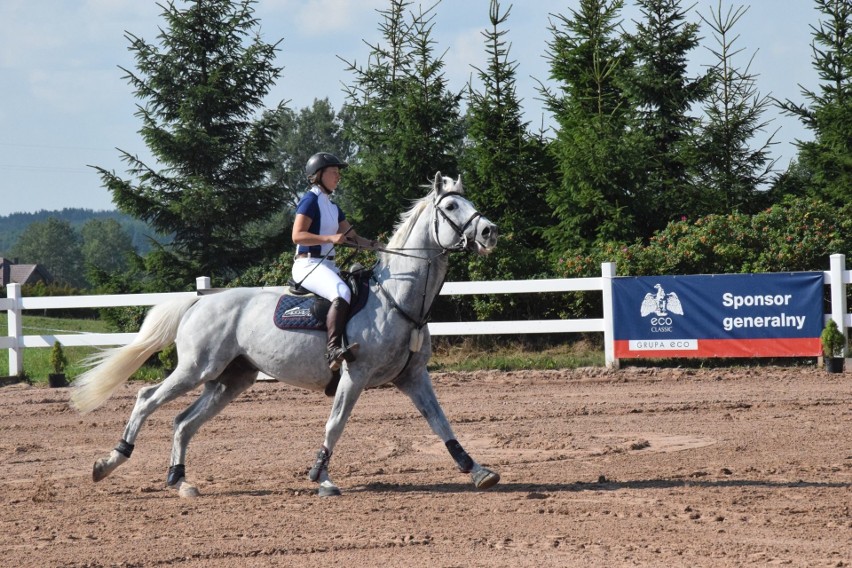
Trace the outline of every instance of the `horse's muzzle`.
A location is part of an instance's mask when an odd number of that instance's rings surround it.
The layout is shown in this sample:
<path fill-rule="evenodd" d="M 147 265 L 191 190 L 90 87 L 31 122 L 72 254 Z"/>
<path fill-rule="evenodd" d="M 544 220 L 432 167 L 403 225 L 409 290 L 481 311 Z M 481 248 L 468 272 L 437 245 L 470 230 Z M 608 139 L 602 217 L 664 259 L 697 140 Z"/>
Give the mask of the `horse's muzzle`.
<path fill-rule="evenodd" d="M 476 231 L 476 236 L 472 243 L 472 250 L 480 255 L 486 255 L 493 251 L 497 244 L 498 232 L 497 226 L 482 216 L 477 222 Z"/>

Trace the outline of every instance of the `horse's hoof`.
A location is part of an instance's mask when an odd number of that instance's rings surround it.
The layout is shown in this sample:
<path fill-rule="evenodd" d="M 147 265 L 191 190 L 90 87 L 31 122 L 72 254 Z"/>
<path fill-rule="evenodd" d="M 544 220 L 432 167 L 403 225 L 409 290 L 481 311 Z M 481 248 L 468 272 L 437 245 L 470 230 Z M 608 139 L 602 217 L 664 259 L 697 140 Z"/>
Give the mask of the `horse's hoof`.
<path fill-rule="evenodd" d="M 105 464 L 106 460 L 104 458 L 100 458 L 94 463 L 92 472 L 92 476 L 93 482 L 98 482 L 104 479 L 108 475 L 108 471 L 106 471 Z"/>
<path fill-rule="evenodd" d="M 341 492 L 338 487 L 329 482 L 324 482 L 319 485 L 318 491 L 318 495 L 321 497 L 325 497 L 340 496 Z"/>
<path fill-rule="evenodd" d="M 486 468 L 481 468 L 471 474 L 471 476 L 476 488 L 482 490 L 487 489 L 497 484 L 500 480 L 500 476 L 498 473 Z"/>
<path fill-rule="evenodd" d="M 200 493 L 197 487 L 185 481 L 181 481 L 179 484 L 178 493 L 179 497 L 184 498 L 195 498 L 200 496 Z"/>
<path fill-rule="evenodd" d="M 95 463 L 93 467 L 92 477 L 94 482 L 97 482 L 105 478 L 113 472 L 118 467 L 129 459 L 129 458 L 113 449 L 109 456 L 105 458 L 99 458 Z"/>
<path fill-rule="evenodd" d="M 117 466 L 117 464 L 112 464 L 110 458 L 100 458 L 93 465 L 92 476 L 93 482 L 98 482 L 106 478 Z"/>

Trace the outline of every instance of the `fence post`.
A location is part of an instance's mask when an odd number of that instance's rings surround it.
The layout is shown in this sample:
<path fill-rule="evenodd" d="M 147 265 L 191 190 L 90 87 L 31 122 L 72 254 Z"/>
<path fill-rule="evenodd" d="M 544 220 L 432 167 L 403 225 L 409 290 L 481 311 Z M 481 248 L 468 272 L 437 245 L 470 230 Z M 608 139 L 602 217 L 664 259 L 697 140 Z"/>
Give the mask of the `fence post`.
<path fill-rule="evenodd" d="M 616 275 L 616 264 L 612 262 L 601 263 L 603 302 L 604 336 L 605 360 L 605 364 L 608 369 L 618 369 L 620 366 L 619 360 L 615 358 L 614 351 L 614 333 L 612 280 Z"/>
<path fill-rule="evenodd" d="M 831 317 L 836 323 L 840 331 L 846 338 L 847 334 L 847 329 L 846 314 L 847 310 L 846 289 L 847 278 L 845 278 L 846 269 L 845 260 L 845 255 L 841 254 L 832 254 L 830 257 L 830 284 L 831 306 Z M 846 349 L 844 346 L 844 356 L 846 356 Z"/>
<path fill-rule="evenodd" d="M 23 341 L 22 322 L 22 308 L 21 310 L 22 298 L 21 285 L 16 283 L 9 283 L 7 286 L 7 297 L 14 302 L 14 306 L 7 311 L 8 323 L 8 336 L 14 338 L 14 345 L 9 348 L 9 372 L 10 376 L 21 376 L 23 372 L 23 352 L 22 345 Z"/>
<path fill-rule="evenodd" d="M 202 277 L 196 277 L 196 284 L 197 290 L 207 290 L 211 288 L 211 281 L 210 277 Z"/>

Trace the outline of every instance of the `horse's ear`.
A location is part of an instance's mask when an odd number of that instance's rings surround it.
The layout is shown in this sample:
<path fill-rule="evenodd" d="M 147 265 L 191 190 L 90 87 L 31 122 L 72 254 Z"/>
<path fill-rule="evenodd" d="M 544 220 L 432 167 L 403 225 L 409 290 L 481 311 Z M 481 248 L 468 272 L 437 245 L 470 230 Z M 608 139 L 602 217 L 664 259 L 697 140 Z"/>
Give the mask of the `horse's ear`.
<path fill-rule="evenodd" d="M 464 188 L 462 182 L 461 176 L 460 173 L 456 181 L 454 190 L 461 194 L 464 194 Z"/>
<path fill-rule="evenodd" d="M 438 196 L 443 190 L 443 177 L 440 171 L 437 171 L 434 178 L 433 182 L 432 191 Z"/>

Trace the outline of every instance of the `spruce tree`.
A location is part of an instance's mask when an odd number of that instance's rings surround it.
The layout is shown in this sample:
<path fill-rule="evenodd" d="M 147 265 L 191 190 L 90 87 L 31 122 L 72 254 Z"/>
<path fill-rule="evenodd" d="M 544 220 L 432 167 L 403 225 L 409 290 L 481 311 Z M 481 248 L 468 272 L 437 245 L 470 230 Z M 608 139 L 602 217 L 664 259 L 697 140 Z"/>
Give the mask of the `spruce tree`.
<path fill-rule="evenodd" d="M 797 142 L 801 167 L 810 174 L 809 189 L 813 195 L 841 204 L 848 203 L 852 198 L 852 4 L 847 0 L 815 0 L 816 7 L 824 17 L 817 26 L 813 27 L 813 65 L 818 72 L 820 83 L 818 92 L 802 88 L 802 93 L 809 102 L 809 107 L 788 100 L 780 104 L 781 108 L 793 116 L 797 116 L 806 127 L 814 132 L 814 141 Z"/>
<path fill-rule="evenodd" d="M 411 201 L 424 195 L 424 187 L 438 170 L 445 175 L 457 175 L 457 154 L 460 149 L 463 131 L 459 108 L 461 94 L 449 92 L 442 71 L 445 63 L 433 54 L 434 7 L 417 13 L 407 12 L 410 2 L 404 0 L 390 0 L 390 8 L 379 12 L 382 20 L 379 26 L 385 43 L 372 45 L 367 65 L 363 67 L 354 62 L 347 62 L 349 71 L 354 74 L 354 82 L 347 90 L 346 110 L 352 118 L 347 124 L 347 136 L 357 149 L 357 157 L 344 173 L 340 202 L 361 235 L 381 237 L 390 234 L 401 212 L 409 207 Z"/>
<path fill-rule="evenodd" d="M 636 0 L 644 19 L 638 22 L 635 34 L 628 35 L 629 44 L 636 58 L 636 64 L 626 84 L 631 104 L 639 113 L 637 144 L 641 147 L 644 162 L 634 205 L 637 226 L 643 238 L 648 238 L 657 230 L 664 228 L 669 221 L 700 214 L 702 201 L 699 188 L 695 184 L 692 175 L 696 162 L 696 130 L 700 119 L 690 114 L 692 107 L 705 101 L 709 91 L 710 73 L 691 78 L 687 73 L 688 55 L 699 45 L 698 24 L 686 22 L 686 13 L 679 0 Z"/>
<path fill-rule="evenodd" d="M 717 61 L 711 69 L 712 87 L 705 110 L 706 124 L 702 127 L 696 167 L 699 175 L 698 186 L 701 206 L 699 214 L 739 212 L 749 214 L 756 213 L 768 205 L 764 186 L 769 180 L 774 162 L 769 155 L 772 137 L 755 149 L 750 145 L 758 134 L 766 130 L 770 123 L 761 117 L 772 103 L 770 97 L 760 95 L 756 87 L 756 76 L 750 73 L 750 63 L 743 68 L 737 68 L 733 62 L 742 49 L 734 48 L 737 37 L 730 32 L 748 9 L 741 6 L 731 7 L 723 16 L 721 0 L 708 19 L 701 15 L 702 20 L 713 30 L 716 48 L 711 50 Z"/>
<path fill-rule="evenodd" d="M 474 257 L 468 262 L 469 278 L 475 280 L 490 280 L 526 278 L 543 272 L 547 264 L 539 233 L 551 220 L 549 209 L 544 201 L 545 190 L 554 176 L 552 161 L 548 159 L 544 142 L 529 133 L 516 93 L 515 80 L 517 63 L 509 60 L 510 47 L 503 37 L 508 33 L 503 27 L 509 18 L 511 7 L 502 14 L 498 0 L 491 0 L 489 11 L 490 28 L 483 32 L 487 55 L 487 67 L 476 71 L 482 87 L 480 92 L 471 85 L 467 117 L 468 133 L 467 146 L 462 165 L 462 178 L 468 194 L 482 213 L 499 227 L 500 241 L 496 251 L 487 257 Z M 541 316 L 541 303 L 513 295 L 502 298 L 498 297 L 478 298 L 475 303 L 480 318 Z"/>
<path fill-rule="evenodd" d="M 572 10 L 569 17 L 557 15 L 557 24 L 551 24 L 552 39 L 549 44 L 550 78 L 558 84 L 557 92 L 543 91 L 548 109 L 552 112 L 559 128 L 552 146 L 563 179 L 547 192 L 547 201 L 555 215 L 555 223 L 545 233 L 553 255 L 557 258 L 569 250 L 587 247 L 598 241 L 631 241 L 639 235 L 635 218 L 636 172 L 643 168 L 642 158 L 631 150 L 628 126 L 633 115 L 624 93 L 623 82 L 632 65 L 630 55 L 623 47 L 618 31 L 620 26 L 619 15 L 623 7 L 623 0 L 581 0 L 578 10 Z"/>
<path fill-rule="evenodd" d="M 263 101 L 281 70 L 273 64 L 277 45 L 264 43 L 256 31 L 258 20 L 254 17 L 253 0 L 195 0 L 183 11 L 172 2 L 163 7 L 164 26 L 158 37 L 160 45 L 153 45 L 130 33 L 126 34 L 136 61 L 136 72 L 122 69 L 140 102 L 137 115 L 143 123 L 139 132 L 156 160 L 157 166 L 146 164 L 136 156 L 122 152 L 131 179 L 125 179 L 110 171 L 97 167 L 119 210 L 150 223 L 158 232 L 175 236 L 171 245 L 153 252 L 145 261 L 149 272 L 158 272 L 159 285 L 182 287 L 193 284 L 195 276 L 204 275 L 229 278 L 235 269 L 255 261 L 265 253 L 263 244 L 245 236 L 252 224 L 281 209 L 283 193 L 268 177 L 273 164 L 269 160 L 279 109 L 263 110 Z M 170 274 L 169 282 L 162 283 L 162 274 Z"/>

